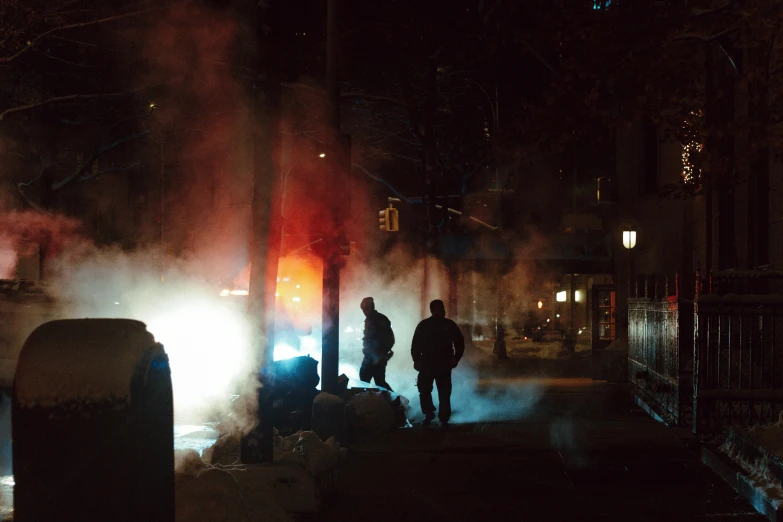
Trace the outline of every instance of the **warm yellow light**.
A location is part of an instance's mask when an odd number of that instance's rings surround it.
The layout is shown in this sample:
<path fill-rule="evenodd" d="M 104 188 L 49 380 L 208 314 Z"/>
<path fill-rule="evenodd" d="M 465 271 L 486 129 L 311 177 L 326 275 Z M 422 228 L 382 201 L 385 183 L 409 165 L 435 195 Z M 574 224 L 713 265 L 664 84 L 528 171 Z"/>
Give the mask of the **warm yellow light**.
<path fill-rule="evenodd" d="M 245 296 L 249 295 L 249 292 L 246 290 L 232 290 L 231 293 L 231 295 L 238 296 Z"/>
<path fill-rule="evenodd" d="M 326 154 L 324 153 L 320 153 L 319 156 L 321 158 L 325 158 L 326 156 Z"/>
<path fill-rule="evenodd" d="M 543 302 L 542 301 L 538 301 L 537 305 L 540 310 L 543 306 Z"/>
<path fill-rule="evenodd" d="M 559 302 L 566 302 L 567 298 L 567 292 L 565 291 L 561 291 L 556 293 L 556 301 Z"/>
<path fill-rule="evenodd" d="M 299 302 L 301 301 L 300 297 L 294 297 L 291 299 L 295 302 Z"/>

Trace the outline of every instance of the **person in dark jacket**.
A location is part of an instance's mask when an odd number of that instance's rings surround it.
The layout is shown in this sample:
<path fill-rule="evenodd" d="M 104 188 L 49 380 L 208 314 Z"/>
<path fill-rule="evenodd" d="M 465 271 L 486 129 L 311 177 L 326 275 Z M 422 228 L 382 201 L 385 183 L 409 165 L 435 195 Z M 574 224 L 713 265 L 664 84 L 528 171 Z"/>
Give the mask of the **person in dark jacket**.
<path fill-rule="evenodd" d="M 389 318 L 375 310 L 374 301 L 372 297 L 362 299 L 361 308 L 366 317 L 365 321 L 362 352 L 364 356 L 360 369 L 360 380 L 370 383 L 373 378 L 376 385 L 393 392 L 391 387 L 386 381 L 386 368 L 388 360 L 394 355 L 392 348 L 396 342 Z"/>
<path fill-rule="evenodd" d="M 465 344 L 463 334 L 455 322 L 446 318 L 445 306 L 441 300 L 435 300 L 430 303 L 431 317 L 420 321 L 414 333 L 411 349 L 411 353 L 415 368 L 419 373 L 417 380 L 422 410 L 425 416 L 423 425 L 428 427 L 435 416 L 435 409 L 432 398 L 433 381 L 437 386 L 439 402 L 438 416 L 442 427 L 447 428 L 451 413 L 450 397 L 452 389 L 451 372 L 458 364 L 464 353 Z"/>

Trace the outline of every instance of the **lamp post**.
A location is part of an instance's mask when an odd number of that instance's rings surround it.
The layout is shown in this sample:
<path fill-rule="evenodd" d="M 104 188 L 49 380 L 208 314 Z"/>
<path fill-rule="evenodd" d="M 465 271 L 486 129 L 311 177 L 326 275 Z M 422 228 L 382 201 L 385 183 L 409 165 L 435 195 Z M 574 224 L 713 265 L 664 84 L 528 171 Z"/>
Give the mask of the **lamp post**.
<path fill-rule="evenodd" d="M 626 248 L 628 252 L 628 296 L 631 297 L 632 278 L 633 274 L 632 265 L 633 261 L 632 256 L 632 249 L 636 246 L 637 234 L 636 230 L 624 230 L 622 233 L 622 241 L 624 248 Z"/>

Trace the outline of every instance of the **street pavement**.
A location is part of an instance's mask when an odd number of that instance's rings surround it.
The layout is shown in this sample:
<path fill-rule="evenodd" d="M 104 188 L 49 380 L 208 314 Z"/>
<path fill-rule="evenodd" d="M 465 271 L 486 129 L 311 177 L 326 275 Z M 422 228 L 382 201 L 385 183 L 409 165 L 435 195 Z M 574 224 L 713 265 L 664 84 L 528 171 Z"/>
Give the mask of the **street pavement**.
<path fill-rule="evenodd" d="M 436 426 L 399 429 L 370 441 L 350 445 L 350 453 L 341 471 L 337 489 L 318 515 L 301 517 L 301 521 L 482 521 L 486 520 L 673 521 L 757 521 L 766 520 L 696 458 L 698 447 L 679 433 L 653 420 L 634 405 L 623 386 L 584 378 L 518 376 L 519 386 L 536 382 L 544 388 L 544 395 L 531 411 L 510 412 L 511 421 L 454 425 L 445 431 Z M 506 387 L 513 377 L 505 375 L 501 380 Z M 491 388 L 493 378 L 486 378 L 483 385 Z"/>

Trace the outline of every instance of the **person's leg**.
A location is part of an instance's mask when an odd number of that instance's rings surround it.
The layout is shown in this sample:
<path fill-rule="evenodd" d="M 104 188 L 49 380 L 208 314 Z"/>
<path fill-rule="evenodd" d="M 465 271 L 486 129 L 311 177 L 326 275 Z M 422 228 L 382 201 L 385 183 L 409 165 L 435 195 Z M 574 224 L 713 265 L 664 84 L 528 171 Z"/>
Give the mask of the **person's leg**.
<path fill-rule="evenodd" d="M 372 363 L 366 355 L 361 364 L 359 371 L 359 377 L 362 382 L 370 383 L 373 377 L 373 367 Z"/>
<path fill-rule="evenodd" d="M 425 425 L 429 423 L 435 416 L 435 408 L 432 399 L 432 393 L 434 377 L 431 372 L 425 371 L 420 371 L 417 380 L 417 386 L 419 390 L 420 400 L 422 411 L 425 416 Z"/>
<path fill-rule="evenodd" d="M 376 365 L 374 369 L 374 380 L 377 385 L 389 391 L 393 391 L 393 390 L 386 380 L 386 369 L 387 363 L 383 362 Z"/>
<path fill-rule="evenodd" d="M 438 391 L 439 403 L 439 410 L 438 417 L 442 423 L 448 423 L 451 415 L 451 409 L 450 398 L 452 389 L 451 370 L 447 369 L 438 373 L 435 379 Z"/>

